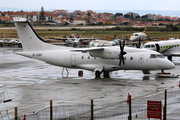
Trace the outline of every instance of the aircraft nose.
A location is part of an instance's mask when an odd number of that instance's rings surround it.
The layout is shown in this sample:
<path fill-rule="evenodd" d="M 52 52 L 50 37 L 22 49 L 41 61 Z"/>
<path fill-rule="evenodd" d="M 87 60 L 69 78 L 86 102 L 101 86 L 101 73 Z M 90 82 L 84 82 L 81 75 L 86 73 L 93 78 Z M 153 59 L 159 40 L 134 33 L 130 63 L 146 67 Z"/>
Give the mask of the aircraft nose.
<path fill-rule="evenodd" d="M 176 67 L 175 66 L 174 63 L 173 63 L 167 59 L 165 57 L 163 60 L 162 58 L 159 62 L 158 68 L 164 70 L 172 69 Z"/>
<path fill-rule="evenodd" d="M 167 63 L 166 65 L 167 69 L 171 69 L 175 68 L 174 62 L 173 64 L 171 61 L 167 60 L 166 64 Z"/>

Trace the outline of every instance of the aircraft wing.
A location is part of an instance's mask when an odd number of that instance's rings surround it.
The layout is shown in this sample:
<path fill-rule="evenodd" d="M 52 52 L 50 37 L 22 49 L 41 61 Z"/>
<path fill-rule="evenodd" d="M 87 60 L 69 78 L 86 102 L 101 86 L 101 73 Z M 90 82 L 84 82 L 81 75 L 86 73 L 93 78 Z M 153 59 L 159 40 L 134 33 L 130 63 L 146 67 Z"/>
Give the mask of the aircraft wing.
<path fill-rule="evenodd" d="M 94 47 L 92 48 L 85 48 L 79 49 L 81 48 L 77 49 L 73 49 L 69 51 L 76 52 L 83 52 L 84 53 L 92 51 L 103 51 L 105 49 L 101 47 Z"/>
<path fill-rule="evenodd" d="M 74 38 L 54 38 L 52 39 L 59 40 L 74 40 Z"/>

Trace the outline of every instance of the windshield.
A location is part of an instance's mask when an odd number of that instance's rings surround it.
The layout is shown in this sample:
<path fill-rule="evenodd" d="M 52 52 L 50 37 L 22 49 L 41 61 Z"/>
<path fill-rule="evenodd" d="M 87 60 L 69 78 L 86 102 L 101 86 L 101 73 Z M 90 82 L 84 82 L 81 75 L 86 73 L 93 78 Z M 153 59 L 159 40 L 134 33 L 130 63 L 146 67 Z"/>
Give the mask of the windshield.
<path fill-rule="evenodd" d="M 156 58 L 156 55 L 155 54 L 151 54 L 150 57 L 151 58 Z"/>
<path fill-rule="evenodd" d="M 157 57 L 160 58 L 165 58 L 163 55 L 159 54 L 157 54 Z"/>
<path fill-rule="evenodd" d="M 74 41 L 78 42 L 80 39 L 75 39 Z"/>
<path fill-rule="evenodd" d="M 152 45 L 145 45 L 144 48 L 155 48 L 155 45 L 151 44 Z"/>
<path fill-rule="evenodd" d="M 162 55 L 160 54 L 152 54 L 151 53 L 150 58 L 166 58 Z"/>
<path fill-rule="evenodd" d="M 150 45 L 145 45 L 144 48 L 150 48 Z"/>

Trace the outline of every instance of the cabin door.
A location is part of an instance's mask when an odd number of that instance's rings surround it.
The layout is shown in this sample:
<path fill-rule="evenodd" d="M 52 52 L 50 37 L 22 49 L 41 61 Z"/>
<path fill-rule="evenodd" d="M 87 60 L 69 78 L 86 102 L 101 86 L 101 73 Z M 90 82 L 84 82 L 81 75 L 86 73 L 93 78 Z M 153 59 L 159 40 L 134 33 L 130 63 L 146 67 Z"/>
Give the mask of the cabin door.
<path fill-rule="evenodd" d="M 140 55 L 138 61 L 139 59 L 139 63 L 143 63 L 144 61 L 144 55 Z"/>

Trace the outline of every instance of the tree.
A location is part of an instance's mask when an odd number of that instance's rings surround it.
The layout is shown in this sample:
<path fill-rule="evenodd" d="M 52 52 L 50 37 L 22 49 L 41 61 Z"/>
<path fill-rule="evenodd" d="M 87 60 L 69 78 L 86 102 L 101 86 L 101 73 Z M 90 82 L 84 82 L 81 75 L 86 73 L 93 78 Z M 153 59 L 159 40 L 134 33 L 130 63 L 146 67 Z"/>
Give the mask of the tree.
<path fill-rule="evenodd" d="M 163 20 L 165 19 L 161 18 L 156 21 L 165 21 Z"/>
<path fill-rule="evenodd" d="M 139 20 L 140 18 L 139 14 L 138 16 L 135 17 L 136 20 Z"/>
<path fill-rule="evenodd" d="M 130 15 L 129 14 L 125 14 L 124 17 L 128 19 L 130 19 Z"/>
<path fill-rule="evenodd" d="M 116 13 L 114 16 L 115 21 L 116 19 L 116 17 L 123 16 L 123 13 Z"/>
<path fill-rule="evenodd" d="M 44 10 L 44 9 L 45 8 L 41 7 L 40 17 L 40 21 L 43 22 L 45 21 Z"/>
<path fill-rule="evenodd" d="M 120 17 L 118 16 L 123 16 L 123 13 L 117 13 L 113 16 Z"/>
<path fill-rule="evenodd" d="M 134 19 L 134 17 L 133 13 L 131 13 L 130 18 L 133 19 Z"/>
<path fill-rule="evenodd" d="M 143 15 L 142 18 L 143 19 L 148 19 L 148 16 L 147 15 Z"/>
<path fill-rule="evenodd" d="M 87 13 L 88 17 L 88 24 L 89 22 L 89 21 L 91 14 L 90 12 Z"/>
<path fill-rule="evenodd" d="M 171 21 L 171 20 L 167 18 L 163 21 Z"/>

